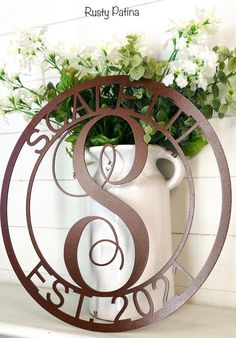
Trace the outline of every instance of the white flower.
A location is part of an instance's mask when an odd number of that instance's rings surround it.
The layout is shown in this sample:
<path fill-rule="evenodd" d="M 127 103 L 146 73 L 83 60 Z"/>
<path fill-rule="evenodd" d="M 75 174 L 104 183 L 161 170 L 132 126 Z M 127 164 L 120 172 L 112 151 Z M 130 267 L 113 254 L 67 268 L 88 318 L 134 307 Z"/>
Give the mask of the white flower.
<path fill-rule="evenodd" d="M 208 36 L 206 32 L 202 32 L 201 35 L 200 33 L 196 39 L 198 44 L 203 44 L 207 43 Z"/>
<path fill-rule="evenodd" d="M 215 69 L 217 65 L 218 59 L 218 55 L 213 51 L 209 51 L 208 56 L 205 60 L 207 61 L 207 65 L 212 68 Z"/>
<path fill-rule="evenodd" d="M 7 96 L 3 96 L 2 98 L 1 96 L 0 103 L 0 115 L 4 115 L 7 110 L 11 110 L 12 109 L 12 105 L 11 105 L 10 101 L 9 101 Z"/>
<path fill-rule="evenodd" d="M 188 85 L 188 81 L 186 77 L 185 75 L 184 77 L 184 75 L 180 73 L 175 80 L 178 87 L 183 88 L 187 86 Z"/>
<path fill-rule="evenodd" d="M 112 48 L 108 48 L 105 50 L 107 50 L 109 58 L 110 61 L 111 59 L 111 62 L 116 63 L 116 62 L 120 57 L 120 53 L 119 55 L 118 49 L 114 48 L 110 49 Z"/>
<path fill-rule="evenodd" d="M 42 62 L 43 58 L 42 52 L 45 50 L 46 46 L 44 39 L 44 34 L 46 30 L 46 27 L 39 30 L 27 31 L 18 31 L 15 37 L 10 43 L 9 50 L 11 55 L 14 55 L 19 64 L 21 69 L 28 68 L 30 71 L 32 65 L 38 65 Z"/>
<path fill-rule="evenodd" d="M 177 59 L 171 62 L 170 62 L 169 66 L 171 70 L 173 73 L 177 73 L 182 72 L 184 68 L 183 67 L 185 62 L 188 60 L 188 56 L 184 53 L 180 52 Z"/>
<path fill-rule="evenodd" d="M 202 47 L 197 44 L 193 44 L 191 43 L 188 48 L 188 52 L 191 57 L 198 57 L 201 49 L 201 48 Z"/>
<path fill-rule="evenodd" d="M 179 60 L 175 60 L 169 63 L 169 67 L 172 73 L 175 73 L 180 72 L 181 66 L 181 62 L 180 64 Z"/>
<path fill-rule="evenodd" d="M 207 64 L 207 61 L 204 65 L 203 70 L 202 68 L 202 73 L 204 77 L 208 79 L 213 78 L 214 75 L 216 71 L 216 65 L 215 67 L 211 67 L 211 66 Z"/>
<path fill-rule="evenodd" d="M 44 95 L 46 90 L 46 86 L 44 85 L 42 85 L 35 90 L 39 96 L 43 96 Z"/>
<path fill-rule="evenodd" d="M 201 73 L 200 73 L 197 80 L 198 87 L 204 89 L 202 90 L 206 90 L 208 83 L 206 79 L 206 77 L 205 79 Z"/>
<path fill-rule="evenodd" d="M 168 63 L 172 74 L 179 74 L 175 80 L 179 88 L 184 88 L 189 84 L 192 89 L 196 89 L 198 87 L 206 90 L 207 86 L 211 81 L 216 72 L 218 57 L 214 51 L 208 47 L 207 40 L 210 36 L 210 32 L 216 25 L 216 20 L 207 16 L 203 16 L 198 20 L 193 20 L 189 22 L 184 26 L 180 27 L 176 27 L 176 31 L 174 35 L 176 42 L 176 49 L 178 50 L 175 60 Z M 194 35 L 189 33 L 194 30 Z M 179 38 L 180 31 L 182 36 Z"/>
<path fill-rule="evenodd" d="M 167 86 L 169 86 L 173 84 L 174 79 L 174 75 L 171 73 L 169 73 L 169 74 L 165 76 L 162 82 Z"/>
<path fill-rule="evenodd" d="M 14 91 L 14 98 L 18 101 L 22 101 L 26 103 L 27 105 L 31 106 L 33 103 L 35 98 L 34 97 L 29 91 L 23 88 L 21 88 L 19 89 Z"/>
<path fill-rule="evenodd" d="M 52 50 L 46 50 L 44 54 L 45 55 L 45 59 L 48 59 L 50 55 L 55 55 L 56 57 L 56 61 L 58 65 L 62 66 L 66 59 L 69 63 L 70 68 L 71 67 L 78 68 L 78 54 L 80 54 L 80 50 L 78 46 L 73 46 L 68 50 L 67 51 L 62 43 L 61 43 L 57 45 L 57 47 Z"/>
<path fill-rule="evenodd" d="M 176 40 L 176 49 L 181 50 L 185 49 L 186 48 L 187 40 L 186 38 L 182 37 L 178 38 Z"/>
<path fill-rule="evenodd" d="M 209 48 L 205 47 L 206 48 L 202 48 L 199 54 L 199 58 L 205 60 L 209 62 L 215 63 L 217 60 L 217 54 L 213 51 L 209 50 Z"/>
<path fill-rule="evenodd" d="M 205 31 L 209 31 L 215 30 L 218 23 L 219 23 L 219 19 L 217 16 L 216 12 L 210 11 L 203 8 L 197 8 L 196 14 L 197 18 L 198 21 L 202 23 L 202 24 L 208 20 L 208 24 L 203 26 Z"/>
<path fill-rule="evenodd" d="M 198 67 L 196 63 L 195 63 L 191 60 L 185 60 L 187 61 L 183 61 L 183 67 L 185 71 L 186 72 L 190 74 L 194 74 L 197 70 Z"/>

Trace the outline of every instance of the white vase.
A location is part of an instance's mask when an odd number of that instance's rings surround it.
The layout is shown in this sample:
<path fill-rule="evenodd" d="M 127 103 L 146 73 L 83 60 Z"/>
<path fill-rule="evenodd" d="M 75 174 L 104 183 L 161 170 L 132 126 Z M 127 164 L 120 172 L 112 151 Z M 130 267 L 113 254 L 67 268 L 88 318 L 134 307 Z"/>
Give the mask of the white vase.
<path fill-rule="evenodd" d="M 170 207 L 170 195 L 169 191 L 175 187 L 182 179 L 183 175 L 183 170 L 182 163 L 178 157 L 173 157 L 170 152 L 157 145 L 149 145 L 147 161 L 140 175 L 132 181 L 126 184 L 120 185 L 113 185 L 107 182 L 103 189 L 116 196 L 131 207 L 140 215 L 146 226 L 149 238 L 149 254 L 147 264 L 143 273 L 135 285 L 138 285 L 150 278 L 160 270 L 167 262 L 172 255 L 172 237 Z M 132 271 L 134 260 L 134 244 L 131 235 L 126 226 L 117 215 L 115 215 L 96 201 L 89 199 L 88 207 L 90 215 L 101 217 L 109 221 L 113 225 L 119 240 L 119 245 L 124 255 L 124 266 L 120 270 L 121 260 L 121 253 L 117 252 L 115 259 L 108 265 L 101 266 L 110 260 L 114 254 L 114 235 L 107 223 L 100 220 L 93 221 L 89 228 L 90 246 L 99 241 L 101 243 L 95 247 L 92 253 L 93 260 L 102 264 L 98 265 L 90 264 L 90 285 L 95 289 L 101 291 L 109 291 L 119 289 L 128 279 Z M 115 147 L 116 155 L 115 167 L 110 178 L 111 181 L 117 181 L 126 176 L 132 167 L 135 151 L 135 145 L 119 145 Z M 110 297 L 92 297 L 90 303 L 90 313 L 99 318 L 113 321 L 123 306 L 123 300 L 119 299 L 113 304 Z M 97 169 L 94 174 L 94 179 L 100 186 L 104 182 L 104 178 L 98 165 L 102 147 L 92 147 L 89 151 L 90 157 L 94 162 Z M 174 174 L 170 179 L 166 180 L 157 168 L 157 160 L 164 159 L 170 161 L 174 167 Z M 103 171 L 109 173 L 111 166 L 113 157 L 111 148 L 106 148 L 103 163 Z M 129 306 L 121 319 L 129 318 L 136 319 L 136 313 L 131 300 Z M 169 270 L 168 277 L 170 285 L 169 294 L 169 298 L 174 297 L 174 281 L 173 274 Z M 162 308 L 162 299 L 156 299 L 155 308 Z M 109 241 L 102 241 L 107 238 Z"/>

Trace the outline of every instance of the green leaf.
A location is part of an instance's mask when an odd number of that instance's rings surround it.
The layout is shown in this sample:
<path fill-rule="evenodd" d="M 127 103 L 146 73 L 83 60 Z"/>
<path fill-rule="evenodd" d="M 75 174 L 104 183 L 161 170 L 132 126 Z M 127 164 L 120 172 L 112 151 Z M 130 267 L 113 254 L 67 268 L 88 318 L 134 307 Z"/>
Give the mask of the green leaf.
<path fill-rule="evenodd" d="M 220 70 L 217 75 L 219 80 L 221 83 L 226 84 L 228 80 L 228 79 L 224 71 Z"/>
<path fill-rule="evenodd" d="M 107 144 L 118 144 L 118 139 L 116 138 L 109 138 L 104 135 L 101 134 L 101 135 L 94 136 L 90 138 L 90 142 L 92 146 L 99 146 Z"/>
<path fill-rule="evenodd" d="M 156 117 L 156 121 L 158 122 L 163 121 L 167 121 L 168 117 L 168 113 L 163 109 L 161 109 L 157 112 Z"/>
<path fill-rule="evenodd" d="M 168 63 L 164 61 L 162 62 L 157 62 L 156 64 L 155 71 L 157 76 L 162 76 L 164 71 L 168 66 Z"/>
<path fill-rule="evenodd" d="M 137 34 L 130 34 L 126 35 L 126 38 L 129 43 L 133 44 L 137 43 L 137 42 L 139 39 L 139 35 Z"/>
<path fill-rule="evenodd" d="M 228 63 L 228 68 L 230 72 L 234 72 L 236 69 L 236 57 L 234 57 L 230 59 Z"/>
<path fill-rule="evenodd" d="M 144 75 L 143 76 L 143 77 L 148 79 L 152 79 L 154 75 L 154 71 L 152 69 L 148 68 L 146 68 L 145 71 Z"/>
<path fill-rule="evenodd" d="M 144 89 L 142 88 L 133 88 L 132 91 L 133 89 L 133 94 L 137 99 L 141 99 L 143 97 Z"/>
<path fill-rule="evenodd" d="M 101 105 L 101 108 L 108 108 L 108 107 L 107 103 L 103 102 Z"/>
<path fill-rule="evenodd" d="M 157 128 L 153 127 L 152 128 L 152 132 L 149 134 L 152 136 L 156 134 L 158 130 Z"/>
<path fill-rule="evenodd" d="M 158 62 L 155 58 L 151 57 L 148 57 L 146 61 L 149 68 L 154 69 L 155 69 L 158 63 Z"/>
<path fill-rule="evenodd" d="M 144 75 L 145 69 L 141 64 L 140 66 L 133 68 L 131 68 L 129 74 L 131 78 L 132 79 L 137 81 L 138 80 Z"/>
<path fill-rule="evenodd" d="M 224 46 L 222 46 L 218 48 L 217 52 L 219 56 L 219 60 L 222 61 L 226 60 L 230 55 L 230 52 L 228 48 Z"/>
<path fill-rule="evenodd" d="M 132 59 L 131 62 L 132 67 L 136 67 L 140 65 L 142 62 L 142 58 L 139 54 L 135 54 Z"/>
<path fill-rule="evenodd" d="M 228 110 L 228 104 L 226 103 L 223 104 L 222 103 L 219 109 L 219 113 L 222 114 L 226 114 Z"/>
<path fill-rule="evenodd" d="M 65 111 L 61 110 L 57 110 L 55 111 L 54 111 L 52 115 L 55 119 L 56 121 L 60 123 L 61 121 L 62 123 L 67 115 L 67 113 Z"/>
<path fill-rule="evenodd" d="M 68 70 L 68 72 L 71 78 L 73 78 L 77 76 L 79 72 L 79 69 L 78 69 L 74 67 L 70 67 Z"/>
<path fill-rule="evenodd" d="M 204 116 L 208 119 L 210 119 L 212 117 L 213 113 L 213 108 L 212 106 L 208 104 L 208 105 L 203 106 L 203 108 L 201 110 Z"/>
<path fill-rule="evenodd" d="M 67 142 L 73 143 L 77 140 L 78 136 L 79 135 L 72 134 L 68 136 L 65 140 Z"/>
<path fill-rule="evenodd" d="M 221 102 L 218 98 L 214 98 L 211 103 L 212 106 L 215 111 L 218 111 L 220 107 L 221 103 Z"/>
<path fill-rule="evenodd" d="M 223 62 L 219 62 L 219 68 L 220 70 L 224 70 L 225 66 L 225 62 L 221 61 Z"/>
<path fill-rule="evenodd" d="M 220 111 L 218 115 L 220 119 L 224 118 L 225 114 L 224 113 L 220 113 Z"/>
<path fill-rule="evenodd" d="M 145 144 L 146 142 L 148 144 L 151 140 L 151 136 L 149 134 L 145 134 L 144 137 Z"/>
<path fill-rule="evenodd" d="M 126 68 L 130 63 L 130 57 L 126 57 L 123 59 L 123 63 L 125 66 Z"/>
<path fill-rule="evenodd" d="M 147 134 L 151 134 L 152 132 L 152 127 L 148 124 L 144 129 L 145 133 Z"/>
<path fill-rule="evenodd" d="M 195 94 L 196 93 L 189 88 L 184 88 L 183 92 L 184 96 L 185 96 L 189 98 L 193 97 Z"/>
<path fill-rule="evenodd" d="M 189 127 L 193 126 L 195 122 L 196 122 L 194 118 L 190 117 L 189 117 L 184 121 L 184 125 Z"/>
<path fill-rule="evenodd" d="M 201 135 L 200 135 L 192 140 L 188 140 L 181 143 L 181 147 L 184 152 L 185 155 L 190 157 L 194 156 L 199 153 L 202 149 L 202 148 L 208 144 L 207 140 Z"/>
<path fill-rule="evenodd" d="M 153 93 L 151 89 L 147 88 L 145 89 L 145 93 L 148 99 L 151 99 L 153 97 Z"/>
<path fill-rule="evenodd" d="M 197 95 L 197 100 L 200 105 L 203 105 L 205 102 L 207 98 L 206 94 L 203 89 L 198 89 L 197 92 L 196 97 Z"/>
<path fill-rule="evenodd" d="M 142 114 L 146 114 L 149 107 L 150 106 L 144 106 L 143 108 L 142 106 L 141 113 Z"/>
<path fill-rule="evenodd" d="M 50 100 L 56 96 L 57 94 L 56 90 L 52 82 L 48 82 L 48 85 L 47 83 L 45 94 L 48 100 Z"/>
<path fill-rule="evenodd" d="M 214 83 L 212 86 L 212 91 L 214 98 L 215 98 L 219 96 L 219 87 L 217 86 L 218 85 Z"/>
<path fill-rule="evenodd" d="M 64 74 L 63 76 L 62 74 L 61 80 L 56 86 L 56 88 L 59 94 L 63 93 L 65 91 L 71 87 L 70 77 L 68 75 Z"/>
<path fill-rule="evenodd" d="M 112 65 L 108 67 L 110 68 L 109 69 L 112 71 L 119 72 L 120 70 L 120 68 L 116 66 Z"/>

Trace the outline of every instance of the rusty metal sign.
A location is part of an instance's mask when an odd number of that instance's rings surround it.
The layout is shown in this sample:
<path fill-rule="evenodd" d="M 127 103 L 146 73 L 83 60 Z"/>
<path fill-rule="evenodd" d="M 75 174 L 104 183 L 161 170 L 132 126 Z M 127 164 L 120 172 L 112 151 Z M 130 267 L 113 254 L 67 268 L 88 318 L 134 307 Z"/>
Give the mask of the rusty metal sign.
<path fill-rule="evenodd" d="M 29 124 L 19 139 L 9 160 L 4 179 L 1 198 L 1 220 L 4 243 L 13 268 L 24 287 L 35 300 L 39 304 L 54 316 L 72 325 L 93 331 L 110 332 L 131 330 L 159 321 L 172 313 L 189 300 L 205 281 L 213 268 L 221 252 L 226 236 L 229 224 L 231 205 L 231 188 L 229 172 L 226 159 L 219 141 L 212 127 L 196 107 L 180 93 L 157 82 L 142 79 L 137 82 L 131 82 L 127 76 L 112 76 L 99 78 L 82 83 L 70 89 L 49 102 Z M 55 269 L 45 257 L 36 239 L 32 217 L 31 201 L 37 173 L 44 158 L 53 146 L 52 169 L 55 186 L 70 198 L 83 198 L 88 196 L 121 219 L 127 228 L 132 240 L 134 256 L 129 275 L 120 286 L 114 289 L 101 290 L 84 276 L 78 251 L 82 249 L 80 243 L 89 224 L 93 222 L 105 222 L 114 238 L 101 238 L 89 244 L 87 263 L 101 269 L 108 267 L 119 256 L 121 273 L 127 259 L 122 248 L 116 229 L 112 223 L 104 217 L 91 214 L 85 216 L 68 226 L 63 249 L 63 263 L 71 280 L 68 280 Z M 181 161 L 185 171 L 189 194 L 189 207 L 182 237 L 172 254 L 162 267 L 157 269 L 155 273 L 145 280 L 141 278 L 146 266 L 149 255 L 150 240 L 146 226 L 143 220 L 135 210 L 121 199 L 106 190 L 106 185 L 123 186 L 139 177 L 146 163 L 149 146 L 144 142 L 144 132 L 139 121 L 144 121 L 160 132 L 169 142 Z M 178 261 L 184 248 L 190 232 L 194 215 L 195 203 L 194 183 L 189 164 L 181 147 L 183 140 L 197 128 L 202 129 L 214 153 L 220 175 L 222 191 L 222 207 L 218 230 L 214 244 L 207 259 L 199 272 L 194 276 Z M 100 154 L 100 169 L 102 173 L 103 181 L 99 183 L 95 181 L 89 171 L 85 156 L 86 142 L 89 131 L 102 119 L 109 116 L 124 119 L 132 132 L 135 146 L 133 163 L 125 176 L 116 180 L 111 179 L 116 165 L 116 147 L 109 144 L 102 146 Z M 8 205 L 12 176 L 20 155 L 24 149 L 31 151 L 35 159 L 28 183 L 25 199 L 25 217 L 28 236 L 37 259 L 34 266 L 27 273 L 21 266 L 21 260 L 16 254 L 9 225 L 9 210 Z M 56 174 L 57 151 L 64 140 L 75 128 L 79 128 L 80 132 L 73 148 L 73 167 L 75 178 L 74 184 L 79 184 L 84 193 L 72 193 L 63 188 Z M 161 97 L 171 99 L 176 109 L 168 124 L 164 125 L 157 122 L 152 118 L 152 112 L 157 101 Z M 129 88 L 145 88 L 151 93 L 148 107 L 142 115 L 134 108 L 127 108 L 123 102 L 134 102 L 138 98 L 129 94 Z M 96 312 L 90 313 L 88 304 L 94 299 L 98 301 L 106 300 L 108 309 L 115 304 L 120 304 L 113 318 L 108 320 L 101 320 Z M 177 271 L 189 279 L 189 286 L 180 294 L 170 295 L 170 275 L 174 275 Z M 73 102 L 70 116 L 56 126 L 52 122 L 53 113 L 67 100 Z M 194 120 L 194 124 L 175 139 L 170 132 L 171 128 L 183 115 Z M 112 104 L 105 107 L 99 103 L 105 87 L 115 86 L 117 94 L 112 100 Z M 104 244 L 109 245 L 114 249 L 110 258 L 102 262 L 96 259 L 95 251 Z M 112 156 L 112 162 L 108 172 L 104 168 L 103 163 L 108 147 Z M 50 276 L 51 287 L 44 292 L 39 289 L 37 281 L 43 285 L 46 279 L 45 275 Z M 93 101 L 88 102 L 82 93 L 89 89 L 93 92 Z M 43 123 L 47 129 L 38 127 Z"/>

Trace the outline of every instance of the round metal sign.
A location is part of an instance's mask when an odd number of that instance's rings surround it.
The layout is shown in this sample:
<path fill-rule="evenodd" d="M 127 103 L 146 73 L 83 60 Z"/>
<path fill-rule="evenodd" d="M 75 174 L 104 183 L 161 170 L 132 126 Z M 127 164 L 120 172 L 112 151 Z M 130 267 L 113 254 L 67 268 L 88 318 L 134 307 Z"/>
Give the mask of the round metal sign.
<path fill-rule="evenodd" d="M 19 139 L 9 160 L 3 183 L 1 201 L 1 219 L 3 236 L 7 252 L 15 272 L 23 285 L 36 302 L 56 317 L 72 325 L 93 331 L 112 332 L 130 330 L 156 322 L 171 314 L 186 302 L 201 286 L 213 268 L 223 247 L 229 223 L 231 204 L 231 189 L 229 173 L 225 156 L 219 141 L 212 127 L 197 108 L 181 94 L 156 82 L 142 79 L 133 83 L 124 75 L 98 78 L 82 83 L 72 88 L 50 101 L 29 124 Z M 169 143 L 173 152 L 181 161 L 185 172 L 189 194 L 189 203 L 183 235 L 168 259 L 149 276 L 143 279 L 150 253 L 150 236 L 146 225 L 138 211 L 107 187 L 123 187 L 137 179 L 146 165 L 149 147 L 144 140 L 144 130 L 142 124 L 149 125 Z M 190 232 L 194 216 L 195 200 L 194 183 L 189 164 L 182 149 L 183 141 L 197 129 L 201 128 L 214 153 L 220 174 L 222 190 L 222 207 L 218 230 L 215 241 L 208 257 L 199 272 L 194 276 L 180 263 L 179 258 L 184 248 Z M 131 243 L 130 249 L 125 251 L 119 231 L 107 214 L 85 214 L 72 224 L 66 224 L 62 247 L 62 255 L 58 257 L 58 264 L 54 264 L 44 253 L 36 236 L 32 206 L 32 201 L 38 172 L 47 155 L 51 159 L 54 188 L 71 199 L 89 199 L 118 219 Z M 118 147 L 108 144 L 102 146 L 98 157 L 100 176 L 100 181 L 95 180 L 90 171 L 86 155 L 87 136 L 102 120 L 107 118 L 121 119 L 126 122 L 128 133 L 132 134 L 135 150 L 129 169 L 124 176 L 114 179 L 118 158 Z M 33 264 L 27 269 L 23 268 L 24 263 L 15 246 L 9 225 L 9 195 L 13 188 L 11 184 L 15 169 L 24 151 L 32 153 L 33 163 L 27 183 L 27 188 L 20 198 L 25 204 L 25 222 L 26 236 L 23 245 L 26 251 L 30 247 L 33 252 L 28 254 L 34 256 Z M 57 176 L 57 165 L 58 149 L 70 135 L 76 136 L 73 145 L 72 160 L 75 179 L 72 183 L 81 187 L 80 193 L 67 190 Z M 153 117 L 155 106 L 160 98 L 170 100 L 175 108 L 171 119 L 167 124 L 157 123 Z M 180 294 L 173 294 L 172 280 L 177 271 L 188 279 L 190 285 Z M 132 88 L 147 91 L 149 100 L 141 114 L 137 106 L 138 96 L 129 94 Z M 178 119 L 191 118 L 191 126 L 184 129 L 176 139 L 171 131 Z M 87 236 L 92 223 L 94 228 L 100 229 L 101 223 L 105 224 L 110 235 L 106 238 L 102 236 L 95 238 Z M 66 118 L 55 125 L 54 116 L 69 103 L 71 107 Z M 125 268 L 127 261 L 131 262 L 125 276 L 120 283 L 113 283 Z M 96 273 L 103 276 L 104 284 L 98 286 Z M 99 305 L 107 314 L 103 316 L 95 309 Z M 116 259 L 119 263 L 117 274 L 112 266 Z M 109 254 L 102 256 L 98 254 L 109 247 Z M 58 266 L 62 266 L 68 277 L 60 272 Z M 105 92 L 107 100 L 105 104 L 101 104 Z M 89 280 L 86 267 L 92 271 Z M 42 291 L 39 285 L 48 287 Z M 105 161 L 109 153 L 109 162 Z M 109 278 L 109 287 L 105 282 Z M 50 210 L 56 214 L 58 210 Z"/>

